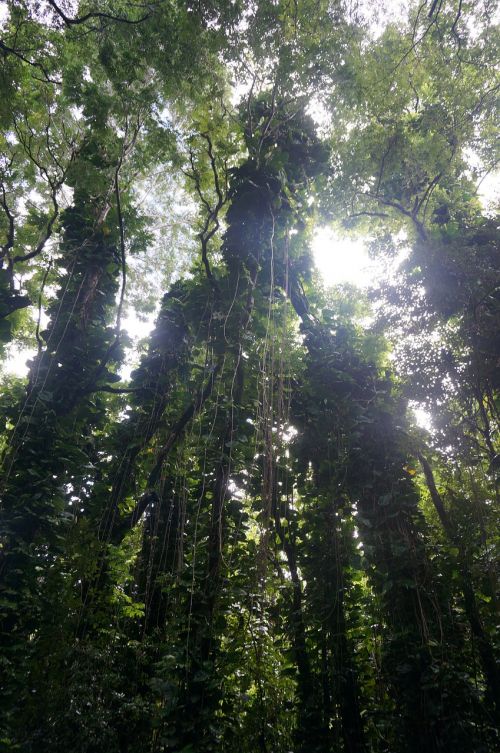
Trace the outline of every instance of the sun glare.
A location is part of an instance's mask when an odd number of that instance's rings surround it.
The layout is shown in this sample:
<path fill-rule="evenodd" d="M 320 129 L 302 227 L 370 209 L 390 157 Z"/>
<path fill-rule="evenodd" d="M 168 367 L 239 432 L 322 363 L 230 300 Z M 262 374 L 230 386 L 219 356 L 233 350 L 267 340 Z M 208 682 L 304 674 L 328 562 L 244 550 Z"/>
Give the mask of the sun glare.
<path fill-rule="evenodd" d="M 423 407 L 418 403 L 414 401 L 410 401 L 409 406 L 415 422 L 418 427 L 426 430 L 432 432 L 433 428 L 432 415 L 427 409 Z"/>
<path fill-rule="evenodd" d="M 365 243 L 362 239 L 349 239 L 338 236 L 329 228 L 323 227 L 318 229 L 313 240 L 312 246 L 315 263 L 318 270 L 327 286 L 348 283 L 363 288 L 368 287 L 380 273 L 379 266 L 375 261 L 369 258 Z"/>

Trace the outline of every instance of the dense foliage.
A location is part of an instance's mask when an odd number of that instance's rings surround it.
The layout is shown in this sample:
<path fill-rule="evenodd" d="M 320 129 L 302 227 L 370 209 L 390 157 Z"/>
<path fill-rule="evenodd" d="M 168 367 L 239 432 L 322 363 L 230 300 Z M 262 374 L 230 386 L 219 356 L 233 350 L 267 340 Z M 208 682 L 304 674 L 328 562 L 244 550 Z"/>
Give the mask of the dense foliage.
<path fill-rule="evenodd" d="M 323 753 L 494 753 L 499 743 L 498 593 L 500 273 L 498 222 L 478 189 L 496 173 L 497 33 L 491 0 L 423 0 L 390 14 L 393 3 L 383 4 L 375 20 L 368 3 L 321 0 L 90 2 L 14 0 L 0 18 L 0 341 L 4 363 L 0 399 L 2 468 L 0 522 L 0 750 L 32 752 Z M 312 240 L 319 224 L 363 237 L 386 274 L 366 294 L 352 286 L 323 287 L 313 264 Z M 15 356 L 29 358 L 27 378 L 12 374 Z M 154 316 L 151 333 L 139 339 L 131 324 L 144 326 Z M 426 430 L 416 424 L 414 406 L 432 419 Z"/>

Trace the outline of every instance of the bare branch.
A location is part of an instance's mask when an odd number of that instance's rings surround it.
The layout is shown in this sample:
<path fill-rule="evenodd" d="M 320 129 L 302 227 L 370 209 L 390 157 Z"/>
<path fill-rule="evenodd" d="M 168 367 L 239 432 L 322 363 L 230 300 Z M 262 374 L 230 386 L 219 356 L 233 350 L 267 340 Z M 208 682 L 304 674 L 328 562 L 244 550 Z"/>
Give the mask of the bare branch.
<path fill-rule="evenodd" d="M 53 154 L 49 144 L 48 129 L 47 132 L 47 147 L 52 158 L 61 171 L 61 173 L 57 178 L 53 178 L 49 175 L 47 170 L 34 155 L 29 144 L 22 142 L 28 156 L 38 168 L 47 181 L 51 189 L 51 199 L 53 206 L 53 211 L 49 218 L 43 235 L 35 248 L 30 252 L 23 254 L 19 254 L 13 257 L 13 263 L 18 263 L 27 261 L 39 255 L 44 249 L 53 232 L 54 225 L 59 216 L 60 210 L 57 197 L 66 177 L 69 167 L 75 159 L 76 153 L 75 149 L 72 150 L 67 166 L 63 168 Z"/>
<path fill-rule="evenodd" d="M 389 217 L 389 214 L 385 212 L 365 211 L 361 211 L 349 215 L 346 219 L 354 219 L 360 217 L 366 216 L 370 217 L 385 218 Z"/>
<path fill-rule="evenodd" d="M 214 187 L 216 195 L 216 202 L 213 208 L 203 194 L 201 187 L 200 175 L 194 161 L 194 154 L 190 150 L 190 161 L 192 172 L 185 174 L 194 181 L 196 192 L 202 204 L 206 210 L 206 215 L 204 224 L 202 229 L 198 235 L 201 243 L 201 254 L 207 277 L 216 293 L 220 294 L 217 282 L 211 269 L 208 257 L 208 244 L 220 227 L 218 216 L 226 200 L 226 191 L 222 189 L 215 155 L 213 149 L 213 144 L 209 134 L 206 132 L 201 134 L 207 143 L 207 151 L 209 158 L 214 181 Z"/>
<path fill-rule="evenodd" d="M 39 69 L 42 73 L 44 77 L 43 79 L 36 79 L 44 83 L 49 83 L 55 85 L 62 85 L 62 81 L 51 78 L 43 64 L 38 61 L 29 60 L 21 51 L 9 46 L 2 40 L 0 40 L 0 50 L 2 50 L 4 59 L 10 54 L 13 55 L 23 62 L 31 66 Z"/>
<path fill-rule="evenodd" d="M 457 42 L 457 45 L 460 51 L 461 45 L 461 40 L 459 35 L 457 31 L 457 26 L 459 21 L 461 17 L 463 0 L 459 0 L 457 12 L 455 18 L 451 27 L 451 32 Z"/>
<path fill-rule="evenodd" d="M 115 191 L 116 203 L 119 227 L 120 245 L 120 258 L 121 264 L 122 282 L 120 294 L 120 298 L 117 311 L 116 326 L 117 335 L 120 332 L 121 320 L 123 306 L 125 294 L 127 277 L 126 272 L 126 256 L 124 232 L 124 226 L 121 205 L 119 182 L 119 167 L 118 167 L 115 174 Z"/>
<path fill-rule="evenodd" d="M 125 394 L 142 392 L 144 388 L 121 388 L 115 387 L 108 385 L 102 385 L 94 389 L 88 391 L 89 393 L 102 392 L 107 392 L 113 394 Z"/>
<path fill-rule="evenodd" d="M 9 256 L 10 252 L 14 245 L 15 235 L 15 226 L 14 217 L 8 205 L 5 188 L 3 182 L 1 187 L 2 195 L 0 199 L 0 203 L 3 208 L 8 220 L 8 229 L 6 242 L 1 248 L 0 259 Z"/>
<path fill-rule="evenodd" d="M 62 19 L 66 26 L 70 27 L 83 24 L 90 20 L 95 18 L 133 25 L 140 24 L 149 18 L 151 14 L 147 14 L 140 18 L 135 20 L 98 11 L 90 11 L 82 16 L 71 18 L 67 16 L 54 0 L 47 0 L 48 4 L 52 7 L 56 14 Z"/>
<path fill-rule="evenodd" d="M 426 0 L 424 0 L 418 10 L 413 29 L 412 44 L 400 59 L 396 66 L 392 69 L 391 74 L 395 73 L 406 59 L 418 46 L 425 38 L 437 21 L 443 0 L 435 0 L 428 15 L 430 22 L 420 36 L 421 37 L 416 38 L 416 32 L 421 12 L 426 4 Z"/>
<path fill-rule="evenodd" d="M 402 214 L 412 220 L 413 224 L 414 224 L 418 234 L 422 240 L 427 240 L 427 235 L 423 223 L 419 220 L 415 211 L 407 209 L 401 203 L 373 194 L 365 193 L 361 195 L 374 199 L 384 206 L 387 206 L 395 209 Z"/>
<path fill-rule="evenodd" d="M 378 197 L 379 194 L 380 187 L 382 180 L 383 176 L 385 167 L 385 162 L 398 136 L 393 135 L 389 138 L 389 142 L 387 148 L 382 157 L 376 188 L 375 192 Z"/>
<path fill-rule="evenodd" d="M 43 348 L 43 344 L 40 335 L 41 314 L 42 310 L 42 301 L 43 293 L 50 270 L 52 266 L 52 260 L 50 260 L 45 270 L 40 289 L 38 299 L 38 314 L 35 335 L 38 345 L 38 353 L 40 354 Z"/>

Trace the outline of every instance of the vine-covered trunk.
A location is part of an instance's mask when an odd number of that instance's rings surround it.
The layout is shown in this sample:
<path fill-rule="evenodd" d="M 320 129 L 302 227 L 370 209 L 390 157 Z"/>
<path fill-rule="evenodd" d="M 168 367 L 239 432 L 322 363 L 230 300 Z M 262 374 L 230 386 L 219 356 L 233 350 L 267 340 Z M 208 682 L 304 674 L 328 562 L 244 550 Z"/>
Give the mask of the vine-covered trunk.
<path fill-rule="evenodd" d="M 500 724 L 500 675 L 493 645 L 482 623 L 481 617 L 477 602 L 472 574 L 462 540 L 458 535 L 440 493 L 437 488 L 431 465 L 425 456 L 420 453 L 419 457 L 431 498 L 446 535 L 451 545 L 456 548 L 458 555 L 457 559 L 461 577 L 461 587 L 465 611 L 468 619 L 472 635 L 476 638 L 478 651 L 487 685 L 487 701 L 491 708 L 497 724 Z"/>
<path fill-rule="evenodd" d="M 47 622 L 57 631 L 57 610 L 47 612 L 43 606 L 43 596 L 65 588 L 61 575 L 60 558 L 68 532 L 78 511 L 72 505 L 85 505 L 88 497 L 88 480 L 94 459 L 92 433 L 101 427 L 105 419 L 105 404 L 96 394 L 100 384 L 110 379 L 108 367 L 117 357 L 117 334 L 109 321 L 113 310 L 122 267 L 118 231 L 113 232 L 112 181 L 111 186 L 96 198 L 83 189 L 75 188 L 74 205 L 64 212 L 61 251 L 65 271 L 60 274 L 58 294 L 49 309 L 50 322 L 43 336 L 46 343 L 32 362 L 26 394 L 16 410 L 13 429 L 3 464 L 2 497 L 2 546 L 0 572 L 2 599 L 1 630 L 3 644 L 12 650 L 12 674 L 20 675 L 18 665 L 21 656 L 33 652 L 42 623 Z"/>

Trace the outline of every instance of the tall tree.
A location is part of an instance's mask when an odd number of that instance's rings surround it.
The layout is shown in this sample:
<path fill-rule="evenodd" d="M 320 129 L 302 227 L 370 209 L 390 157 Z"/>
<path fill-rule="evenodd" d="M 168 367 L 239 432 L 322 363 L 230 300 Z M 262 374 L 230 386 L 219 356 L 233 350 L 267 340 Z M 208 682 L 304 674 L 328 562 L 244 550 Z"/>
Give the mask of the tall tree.
<path fill-rule="evenodd" d="M 7 354 L 23 342 L 35 347 L 26 382 L 9 380 L 1 399 L 3 459 L 0 566 L 3 691 L 1 743 L 7 750 L 164 751 L 399 753 L 450 750 L 492 753 L 498 741 L 495 544 L 498 497 L 498 271 L 496 222 L 482 210 L 477 195 L 478 176 L 495 167 L 492 5 L 451 0 L 414 4 L 382 29 L 369 22 L 366 4 L 278 0 L 252 3 L 8 3 L 0 46 L 2 59 L 0 235 L 0 334 Z M 375 258 L 407 254 L 400 267 L 366 298 L 353 288 L 325 292 L 314 269 L 311 247 L 315 224 L 333 220 L 354 232 L 368 233 Z M 151 314 L 152 331 L 133 348 L 125 330 L 126 309 Z M 428 432 L 415 428 L 410 405 L 431 410 L 433 424 Z M 173 223 L 181 213 L 190 218 L 183 241 Z M 129 378 L 121 367 L 133 360 Z"/>

